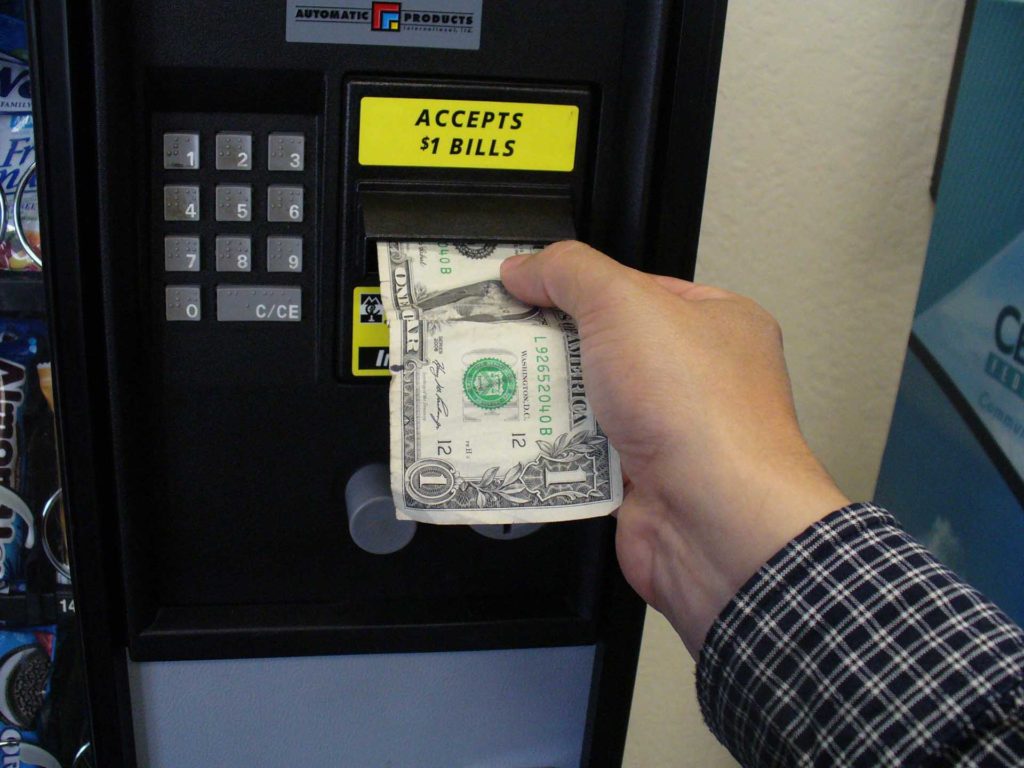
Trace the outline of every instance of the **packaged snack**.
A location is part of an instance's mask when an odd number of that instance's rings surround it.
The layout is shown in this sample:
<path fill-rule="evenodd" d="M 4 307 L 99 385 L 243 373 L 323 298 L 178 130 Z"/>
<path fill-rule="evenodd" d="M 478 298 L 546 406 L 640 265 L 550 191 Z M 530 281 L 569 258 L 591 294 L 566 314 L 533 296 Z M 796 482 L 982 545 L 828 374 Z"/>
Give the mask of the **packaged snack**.
<path fill-rule="evenodd" d="M 20 630 L 0 630 L 0 763 L 28 768 L 61 768 L 59 761 L 51 752 L 40 745 L 39 735 L 47 720 L 56 646 L 56 627 L 49 626 Z"/>
<path fill-rule="evenodd" d="M 55 627 L 40 627 L 26 630 L 0 630 L 0 722 L 19 731 L 22 740 L 36 740 L 40 723 L 40 716 L 49 695 L 55 648 Z"/>
<path fill-rule="evenodd" d="M 31 79 L 28 62 L 23 59 L 5 52 L 0 52 L 0 112 L 7 114 L 31 114 L 32 106 Z"/>
<path fill-rule="evenodd" d="M 0 52 L 0 184 L 6 215 L 5 228 L 0 234 L 0 270 L 40 270 L 37 260 L 26 248 L 26 244 L 39 254 L 40 244 L 36 182 L 33 169 L 35 161 L 31 84 L 28 62 Z M 14 222 L 16 215 L 19 219 L 26 243 L 22 243 L 15 231 Z M 20 204 L 16 199 L 19 186 L 28 175 Z"/>
<path fill-rule="evenodd" d="M 46 342 L 42 324 L 38 321 L 7 320 L 0 323 L 0 593 L 25 591 L 27 552 L 35 543 L 34 517 L 30 507 L 26 502 L 28 453 L 25 417 L 33 390 L 28 377 L 34 373 L 41 342 Z"/>
<path fill-rule="evenodd" d="M 27 30 L 24 18 L 24 3 L 7 0 L 0 2 L 0 52 L 4 53 L 23 60 L 28 61 L 27 40 Z M 18 84 L 11 83 L 12 88 Z"/>
<path fill-rule="evenodd" d="M 15 766 L 19 768 L 62 768 L 61 763 L 49 752 L 35 744 L 23 742 L 14 735 L 7 736 L 8 731 L 4 731 L 0 736 L 0 754 L 3 760 L 1 764 Z"/>

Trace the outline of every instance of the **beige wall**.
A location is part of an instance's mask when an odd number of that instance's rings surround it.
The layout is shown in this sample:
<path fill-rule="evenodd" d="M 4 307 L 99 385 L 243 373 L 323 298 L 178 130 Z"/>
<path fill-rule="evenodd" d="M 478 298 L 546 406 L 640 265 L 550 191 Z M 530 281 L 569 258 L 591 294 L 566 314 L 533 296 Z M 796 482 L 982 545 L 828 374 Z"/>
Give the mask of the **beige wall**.
<path fill-rule="evenodd" d="M 899 376 L 932 215 L 928 187 L 963 4 L 960 0 L 732 0 L 729 7 L 697 278 L 755 297 L 780 319 L 799 412 L 806 437 L 847 494 L 861 500 L 873 492 Z M 658 615 L 649 611 L 624 763 L 635 768 L 736 765 L 701 724 L 693 689 L 693 666 L 669 625 Z"/>

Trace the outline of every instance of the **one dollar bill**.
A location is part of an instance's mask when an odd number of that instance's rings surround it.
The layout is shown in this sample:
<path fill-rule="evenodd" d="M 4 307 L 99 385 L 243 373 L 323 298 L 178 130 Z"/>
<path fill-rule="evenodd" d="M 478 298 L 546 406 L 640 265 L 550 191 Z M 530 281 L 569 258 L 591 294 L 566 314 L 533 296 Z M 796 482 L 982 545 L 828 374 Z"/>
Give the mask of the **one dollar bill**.
<path fill-rule="evenodd" d="M 399 518 L 439 524 L 506 524 L 551 522 L 607 515 L 623 500 L 619 458 L 593 416 L 583 385 L 580 338 L 575 320 L 562 311 L 527 306 L 510 295 L 500 282 L 500 263 L 512 255 L 540 250 L 530 245 L 378 242 L 378 260 L 384 308 L 390 331 L 391 390 L 390 395 L 391 485 Z"/>

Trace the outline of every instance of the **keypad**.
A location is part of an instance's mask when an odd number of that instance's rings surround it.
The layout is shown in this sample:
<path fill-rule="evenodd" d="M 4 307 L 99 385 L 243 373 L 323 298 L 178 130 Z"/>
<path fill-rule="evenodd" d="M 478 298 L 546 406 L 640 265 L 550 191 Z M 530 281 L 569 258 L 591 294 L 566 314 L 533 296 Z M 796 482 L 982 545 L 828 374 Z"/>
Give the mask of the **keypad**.
<path fill-rule="evenodd" d="M 302 116 L 181 113 L 154 116 L 155 192 L 160 200 L 155 217 L 154 248 L 161 249 L 162 276 L 154 290 L 162 291 L 164 319 L 170 323 L 303 323 L 303 293 L 311 289 L 312 274 L 305 264 L 313 252 L 314 223 L 312 213 L 315 163 L 306 164 L 307 147 L 311 149 L 313 120 Z"/>

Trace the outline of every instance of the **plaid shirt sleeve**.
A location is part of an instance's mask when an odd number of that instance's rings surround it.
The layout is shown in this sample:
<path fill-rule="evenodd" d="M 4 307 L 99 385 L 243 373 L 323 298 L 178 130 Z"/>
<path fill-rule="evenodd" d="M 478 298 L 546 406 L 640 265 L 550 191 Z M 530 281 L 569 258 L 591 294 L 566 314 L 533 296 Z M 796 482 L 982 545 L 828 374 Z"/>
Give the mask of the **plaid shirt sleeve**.
<path fill-rule="evenodd" d="M 700 656 L 697 673 L 698 695 L 704 718 L 716 736 L 744 766 L 1024 765 L 1024 633 L 1007 616 L 942 565 L 903 530 L 887 512 L 872 505 L 857 504 L 835 512 L 793 540 L 744 585 L 711 627 Z"/>

